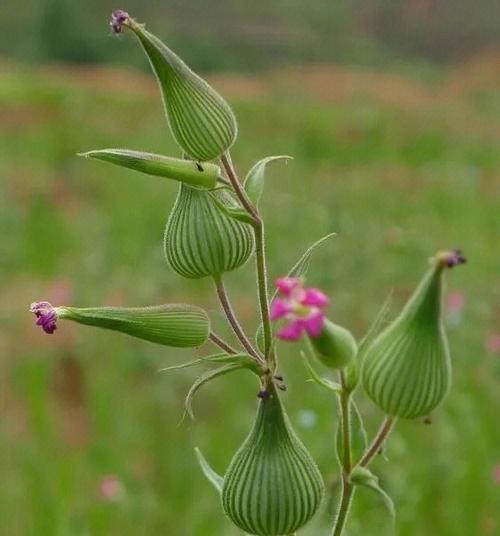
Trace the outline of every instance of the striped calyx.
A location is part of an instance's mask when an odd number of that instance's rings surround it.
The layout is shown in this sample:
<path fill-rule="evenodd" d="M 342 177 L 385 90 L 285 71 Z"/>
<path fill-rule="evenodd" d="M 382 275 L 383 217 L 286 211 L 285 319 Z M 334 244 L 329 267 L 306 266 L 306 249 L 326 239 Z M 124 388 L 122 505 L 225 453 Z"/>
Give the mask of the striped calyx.
<path fill-rule="evenodd" d="M 318 337 L 308 337 L 315 352 L 316 357 L 326 366 L 333 369 L 345 368 L 355 357 L 357 353 L 357 344 L 352 334 L 346 329 L 334 323 L 327 319 L 325 319 L 321 333 Z"/>
<path fill-rule="evenodd" d="M 446 267 L 450 268 L 466 261 L 460 252 L 454 251 L 438 253 L 432 261 L 432 267 L 426 274 L 398 317 L 363 351 L 362 380 L 365 390 L 373 401 L 388 415 L 404 418 L 418 418 L 429 414 L 445 397 L 451 385 L 452 373 L 448 344 L 442 321 L 443 272 Z"/>
<path fill-rule="evenodd" d="M 198 347 L 208 340 L 210 325 L 209 318 L 204 310 L 195 306 L 179 304 L 170 304 L 154 306 L 129 308 L 121 307 L 99 307 L 91 308 L 59 307 L 55 308 L 58 318 L 71 320 L 83 324 L 118 331 L 135 337 L 166 346 L 177 347 Z"/>
<path fill-rule="evenodd" d="M 222 492 L 222 505 L 227 516 L 239 527 L 247 533 L 254 535 L 266 536 L 291 535 L 310 520 L 320 505 L 324 492 L 324 485 L 322 477 L 313 459 L 293 430 L 277 394 L 274 390 L 269 397 L 260 400 L 255 423 L 247 438 L 235 455 L 224 477 Z"/>
<path fill-rule="evenodd" d="M 127 19 L 122 22 L 123 26 L 130 28 L 138 38 L 156 75 L 162 94 L 167 117 L 174 137 L 181 148 L 193 159 L 203 161 L 211 160 L 220 157 L 234 142 L 237 135 L 237 125 L 235 117 L 229 105 L 210 85 L 196 74 L 173 52 L 159 39 L 127 15 Z"/>
<path fill-rule="evenodd" d="M 167 261 L 174 271 L 187 278 L 202 278 L 210 275 L 216 277 L 227 271 L 236 269 L 247 261 L 253 250 L 253 233 L 250 225 L 239 221 L 227 215 L 214 199 L 215 196 L 218 202 L 231 208 L 238 205 L 230 193 L 224 190 L 209 192 L 181 184 L 176 201 L 166 226 L 164 248 Z"/>
<path fill-rule="evenodd" d="M 79 155 L 84 157 L 103 161 L 138 171 L 149 175 L 158 176 L 188 184 L 194 186 L 209 188 L 215 188 L 220 172 L 220 167 L 214 164 L 208 163 L 201 164 L 190 160 L 174 158 L 151 153 L 122 149 L 104 149 L 86 152 Z"/>

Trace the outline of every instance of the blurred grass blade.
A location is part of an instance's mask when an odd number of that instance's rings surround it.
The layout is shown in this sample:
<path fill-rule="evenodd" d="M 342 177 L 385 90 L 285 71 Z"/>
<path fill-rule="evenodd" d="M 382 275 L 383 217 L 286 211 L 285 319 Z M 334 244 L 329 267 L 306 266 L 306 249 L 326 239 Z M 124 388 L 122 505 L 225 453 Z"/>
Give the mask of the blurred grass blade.
<path fill-rule="evenodd" d="M 293 157 L 284 155 L 272 156 L 264 158 L 257 162 L 249 171 L 244 182 L 244 187 L 248 196 L 254 205 L 257 206 L 264 190 L 265 176 L 265 169 L 268 163 L 278 160 L 282 160 L 293 159 Z"/>
<path fill-rule="evenodd" d="M 91 308 L 57 307 L 58 318 L 71 320 L 81 324 L 113 330 L 145 340 L 166 346 L 177 347 L 198 347 L 208 340 L 210 325 L 209 318 L 204 310 L 195 306 L 179 304 L 129 308 L 125 307 L 101 307 Z"/>
<path fill-rule="evenodd" d="M 221 494 L 224 479 L 217 473 L 213 469 L 209 464 L 199 448 L 195 447 L 194 449 L 197 460 L 204 475 L 207 479 L 214 487 Z"/>
<path fill-rule="evenodd" d="M 108 149 L 96 150 L 78 154 L 84 157 L 103 161 L 151 175 L 158 176 L 178 181 L 193 186 L 208 188 L 215 188 L 220 172 L 220 167 L 211 163 L 205 163 L 201 164 L 190 160 L 173 158 L 151 153 L 122 149 Z"/>
<path fill-rule="evenodd" d="M 379 332 L 387 316 L 392 298 L 392 291 L 391 291 L 378 312 L 376 317 L 370 326 L 367 332 L 361 341 L 358 348 L 358 358 L 361 362 L 363 352 L 370 344 L 375 338 Z"/>

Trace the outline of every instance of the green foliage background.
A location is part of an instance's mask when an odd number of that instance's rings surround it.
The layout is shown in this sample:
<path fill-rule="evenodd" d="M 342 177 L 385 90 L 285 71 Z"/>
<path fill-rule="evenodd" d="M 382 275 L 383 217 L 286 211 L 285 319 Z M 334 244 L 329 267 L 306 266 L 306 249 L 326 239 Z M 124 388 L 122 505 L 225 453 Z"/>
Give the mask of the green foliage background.
<path fill-rule="evenodd" d="M 192 352 L 170 351 L 114 334 L 63 324 L 52 338 L 35 329 L 27 308 L 31 300 L 46 299 L 80 305 L 131 304 L 189 301 L 206 307 L 222 332 L 223 322 L 209 281 L 185 281 L 169 271 L 161 254 L 162 229 L 175 195 L 175 184 L 76 158 L 78 151 L 113 146 L 178 154 L 165 123 L 153 78 L 129 70 L 130 61 L 143 62 L 129 39 L 105 41 L 111 56 L 118 55 L 126 70 L 64 67 L 43 68 L 2 61 L 0 76 L 0 475 L 0 535 L 238 535 L 221 513 L 218 498 L 197 467 L 192 448 L 198 446 L 221 473 L 248 430 L 255 410 L 256 384 L 240 372 L 207 386 L 195 402 L 197 421 L 178 426 L 184 396 L 197 371 L 165 375 L 157 369 L 192 358 Z M 308 281 L 325 289 L 332 297 L 331 316 L 361 336 L 390 290 L 394 290 L 393 313 L 399 308 L 426 266 L 426 258 L 440 247 L 461 246 L 471 263 L 449 274 L 449 292 L 464 292 L 465 305 L 460 317 L 447 315 L 455 373 L 454 389 L 430 425 L 401 422 L 384 455 L 373 465 L 398 508 L 397 534 L 452 536 L 494 535 L 499 533 L 500 488 L 494 472 L 500 461 L 500 430 L 498 426 L 500 355 L 485 347 L 487 338 L 500 331 L 498 244 L 500 229 L 500 112 L 498 56 L 487 54 L 456 67 L 423 67 L 421 61 L 385 71 L 354 67 L 294 67 L 254 75 L 223 75 L 211 80 L 234 106 L 242 130 L 233 155 L 242 174 L 264 155 L 292 154 L 295 161 L 271 166 L 263 208 L 267 221 L 270 277 L 281 276 L 311 242 L 333 230 L 339 234 L 314 260 Z M 290 389 L 285 398 L 292 421 L 317 460 L 336 494 L 338 473 L 334 451 L 335 403 L 308 382 L 295 345 L 281 345 L 283 371 Z M 348 535 L 390 534 L 390 522 L 376 497 L 359 492 Z M 250 330 L 257 326 L 251 264 L 226 279 L 237 308 Z M 225 47 L 234 58 L 212 57 L 205 64 L 192 47 L 190 53 L 197 64 L 248 67 L 244 50 Z M 115 503 L 101 500 L 98 485 L 107 474 L 118 475 L 125 492 Z M 329 505 L 301 535 L 325 534 L 334 510 Z M 372 434 L 382 417 L 359 393 L 358 398 Z M 156 3 L 151 3 L 141 16 L 164 38 Z M 24 35 L 11 27 L 12 43 L 27 45 L 33 35 Z M 13 8 L 2 13 L 2 25 L 14 13 Z M 87 45 L 84 35 L 94 27 L 78 26 Z M 32 15 L 24 5 L 15 14 Z M 318 9 L 318 22 L 328 26 Z M 193 3 L 191 14 L 202 10 Z"/>

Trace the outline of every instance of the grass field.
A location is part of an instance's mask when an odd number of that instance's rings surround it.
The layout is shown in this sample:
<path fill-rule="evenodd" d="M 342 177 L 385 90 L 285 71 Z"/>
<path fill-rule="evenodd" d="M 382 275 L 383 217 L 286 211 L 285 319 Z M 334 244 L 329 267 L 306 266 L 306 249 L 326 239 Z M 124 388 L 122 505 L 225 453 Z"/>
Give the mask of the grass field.
<path fill-rule="evenodd" d="M 168 350 L 117 335 L 63 323 L 52 338 L 36 330 L 27 309 L 30 302 L 41 299 L 79 305 L 190 302 L 205 306 L 223 333 L 223 322 L 209 281 L 185 281 L 168 270 L 162 255 L 162 229 L 176 192 L 175 184 L 75 158 L 76 152 L 105 147 L 126 147 L 177 155 L 152 78 L 126 71 L 38 69 L 3 64 L 0 76 L 0 413 L 0 534 L 7 536 L 240 535 L 222 515 L 218 498 L 199 471 L 191 448 L 198 446 L 221 473 L 251 425 L 257 387 L 247 375 L 238 373 L 208 385 L 195 402 L 196 422 L 179 425 L 184 395 L 197 374 L 192 370 L 166 375 L 157 369 L 192 358 L 193 352 Z M 390 290 L 394 291 L 392 313 L 397 311 L 426 267 L 426 259 L 440 247 L 461 246 L 470 263 L 448 275 L 449 291 L 455 297 L 447 318 L 454 364 L 454 389 L 429 426 L 419 422 L 401 422 L 382 458 L 373 465 L 398 506 L 397 534 L 404 536 L 468 536 L 500 534 L 500 388 L 500 351 L 493 335 L 500 332 L 499 238 L 500 234 L 500 106 L 498 56 L 485 57 L 456 69 L 438 73 L 380 73 L 330 67 L 301 69 L 265 74 L 258 79 L 226 76 L 214 79 L 215 86 L 229 98 L 239 118 L 240 137 L 232 152 L 241 174 L 263 155 L 290 154 L 296 159 L 270 168 L 263 208 L 266 215 L 271 278 L 283 274 L 311 242 L 334 230 L 338 235 L 314 259 L 308 281 L 325 289 L 332 296 L 331 316 L 361 336 Z M 308 382 L 296 346 L 282 344 L 282 368 L 289 387 L 286 401 L 291 419 L 336 493 L 338 472 L 334 452 L 335 402 Z M 384 508 L 375 496 L 359 492 L 348 531 L 349 536 L 392 534 Z M 226 279 L 234 301 L 249 330 L 256 327 L 256 312 L 251 264 Z M 326 535 L 333 507 L 329 504 L 299 536 Z M 102 499 L 99 485 L 107 475 L 117 475 L 122 491 L 113 502 Z M 360 392 L 356 394 L 372 434 L 382 417 Z"/>

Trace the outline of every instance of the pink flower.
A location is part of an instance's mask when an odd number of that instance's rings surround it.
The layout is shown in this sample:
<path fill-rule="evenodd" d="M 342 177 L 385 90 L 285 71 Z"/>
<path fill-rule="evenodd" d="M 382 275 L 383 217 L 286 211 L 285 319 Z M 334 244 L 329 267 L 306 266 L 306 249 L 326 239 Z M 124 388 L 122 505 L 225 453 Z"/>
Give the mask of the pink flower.
<path fill-rule="evenodd" d="M 493 481 L 496 486 L 500 486 L 500 464 L 497 464 L 493 467 L 492 472 L 492 477 Z"/>
<path fill-rule="evenodd" d="M 454 291 L 456 292 L 451 292 L 448 296 L 446 303 L 447 307 L 447 311 L 450 313 L 461 313 L 465 303 L 464 293 L 460 291 Z"/>
<path fill-rule="evenodd" d="M 304 288 L 301 279 L 289 277 L 277 279 L 276 283 L 280 296 L 275 299 L 272 303 L 270 317 L 272 321 L 283 319 L 287 320 L 286 325 L 276 333 L 277 337 L 283 340 L 292 341 L 296 341 L 300 339 L 305 331 L 310 337 L 318 337 L 321 333 L 323 326 L 325 316 L 322 310 L 329 304 L 329 300 L 327 296 L 317 288 Z"/>
<path fill-rule="evenodd" d="M 487 336 L 485 343 L 486 349 L 489 353 L 500 353 L 500 334 L 498 333 L 492 333 Z"/>
<path fill-rule="evenodd" d="M 99 495 L 102 500 L 108 502 L 113 502 L 119 500 L 123 496 L 124 492 L 124 488 L 120 480 L 117 475 L 111 474 L 103 476 L 99 483 Z"/>

